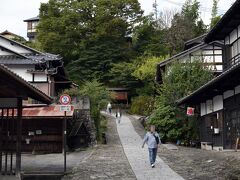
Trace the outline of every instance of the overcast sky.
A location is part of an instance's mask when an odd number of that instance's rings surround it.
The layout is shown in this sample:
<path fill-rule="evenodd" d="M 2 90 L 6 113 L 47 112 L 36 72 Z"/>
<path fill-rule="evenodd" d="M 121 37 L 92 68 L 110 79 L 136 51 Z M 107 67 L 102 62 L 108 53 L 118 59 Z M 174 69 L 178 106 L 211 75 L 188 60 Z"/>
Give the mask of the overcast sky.
<path fill-rule="evenodd" d="M 5 31 L 3 30 L 8 30 L 16 34 L 18 34 L 24 37 L 26 37 L 26 23 L 23 22 L 24 19 L 27 19 L 38 15 L 39 8 L 41 2 L 46 2 L 49 0 L 1 0 L 0 13 L 0 32 Z M 157 0 L 159 12 L 160 11 L 164 9 L 180 9 L 182 4 L 186 1 L 184 0 Z M 212 2 L 211 0 L 199 0 L 201 3 L 201 15 L 205 23 L 209 23 L 209 20 L 211 16 L 211 12 Z M 145 12 L 145 14 L 149 14 L 153 9 L 152 4 L 153 4 L 155 0 L 138 0 L 141 4 L 142 8 Z M 219 13 L 222 14 L 228 9 L 235 0 L 219 0 Z"/>

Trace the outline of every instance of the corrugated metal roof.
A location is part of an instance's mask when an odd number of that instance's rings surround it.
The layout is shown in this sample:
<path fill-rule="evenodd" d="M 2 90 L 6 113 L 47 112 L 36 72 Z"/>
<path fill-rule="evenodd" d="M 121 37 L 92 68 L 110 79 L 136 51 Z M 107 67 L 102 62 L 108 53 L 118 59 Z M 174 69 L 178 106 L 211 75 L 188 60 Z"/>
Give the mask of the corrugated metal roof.
<path fill-rule="evenodd" d="M 39 107 L 32 107 L 24 108 L 22 113 L 22 117 L 25 119 L 38 118 L 50 118 L 48 119 L 55 118 L 64 118 L 64 112 L 61 112 L 60 110 L 60 106 L 62 105 L 49 105 L 51 106 Z M 69 117 L 73 117 L 74 111 L 74 106 L 71 106 L 71 111 L 66 113 L 66 115 L 69 119 Z M 9 116 L 12 116 L 12 112 L 13 111 L 9 110 Z M 5 117 L 7 115 L 7 111 L 5 109 L 4 114 Z M 17 116 L 17 111 L 14 111 L 14 116 Z M 1 114 L 1 109 L 0 112 Z"/>

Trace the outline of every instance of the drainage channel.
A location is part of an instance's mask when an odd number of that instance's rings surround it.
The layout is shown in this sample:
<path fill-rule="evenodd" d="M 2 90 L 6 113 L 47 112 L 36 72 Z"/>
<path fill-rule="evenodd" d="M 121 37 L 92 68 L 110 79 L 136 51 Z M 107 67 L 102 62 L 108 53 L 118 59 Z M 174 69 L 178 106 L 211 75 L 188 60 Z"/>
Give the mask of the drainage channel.
<path fill-rule="evenodd" d="M 61 180 L 61 178 L 62 178 L 64 174 L 60 173 L 25 173 L 21 174 L 21 180 Z"/>

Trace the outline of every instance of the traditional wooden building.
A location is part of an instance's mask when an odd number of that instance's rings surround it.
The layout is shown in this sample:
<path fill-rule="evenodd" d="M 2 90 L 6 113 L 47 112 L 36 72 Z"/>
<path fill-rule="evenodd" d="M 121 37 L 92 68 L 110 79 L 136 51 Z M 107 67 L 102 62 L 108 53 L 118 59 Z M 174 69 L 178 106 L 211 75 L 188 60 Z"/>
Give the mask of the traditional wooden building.
<path fill-rule="evenodd" d="M 222 73 L 223 69 L 223 60 L 222 55 L 223 57 L 223 52 L 222 47 L 223 49 L 224 43 L 221 41 L 217 41 L 219 40 L 208 42 L 210 43 L 205 43 L 203 39 L 207 35 L 204 35 L 191 40 L 190 40 L 185 43 L 185 49 L 184 51 L 165 60 L 159 63 L 157 67 L 157 73 L 156 78 L 157 82 L 161 83 L 162 81 L 162 73 L 169 70 L 167 69 L 172 66 L 171 65 L 171 64 L 177 61 L 183 63 L 188 62 L 192 62 L 197 60 L 201 62 L 217 76 L 218 75 Z"/>
<path fill-rule="evenodd" d="M 188 96 L 178 101 L 179 105 L 191 106 L 195 107 L 199 118 L 200 138 L 203 148 L 220 150 L 225 149 L 232 149 L 236 147 L 236 142 L 237 138 L 240 138 L 240 78 L 239 80 L 240 72 L 240 0 L 237 0 L 216 25 L 207 35 L 204 40 L 207 45 L 217 41 L 223 43 L 223 72 L 218 76 L 207 83 Z"/>
<path fill-rule="evenodd" d="M 118 104 L 128 105 L 129 101 L 129 93 L 128 95 L 129 91 L 128 88 L 119 88 L 113 87 L 115 88 L 107 88 L 108 91 L 112 92 L 113 96 L 114 97 L 112 97 L 114 101 Z"/>
<path fill-rule="evenodd" d="M 35 41 L 37 33 L 37 26 L 39 22 L 40 19 L 39 16 L 35 16 L 37 17 L 30 18 L 23 21 L 27 23 L 27 36 L 29 39 L 29 41 Z"/>
<path fill-rule="evenodd" d="M 65 72 L 63 64 L 63 59 L 58 55 L 44 53 L 29 47 L 0 35 L 0 64 L 3 64 L 19 76 L 47 95 L 55 99 L 55 104 L 59 103 L 57 97 L 63 90 L 72 87 L 77 86 L 69 80 Z M 24 105 L 29 107 L 32 106 L 37 106 L 36 108 L 31 108 L 24 110 L 23 118 L 24 126 L 30 128 L 29 132 L 36 133 L 30 129 L 35 128 L 34 124 L 38 124 L 38 122 L 42 122 L 43 129 L 49 128 L 51 132 L 45 131 L 45 136 L 48 136 L 51 141 L 46 138 L 42 138 L 41 145 L 37 147 L 35 142 L 34 146 L 32 143 L 37 141 L 30 140 L 29 144 L 24 146 L 24 150 L 28 152 L 57 152 L 61 151 L 60 141 L 61 139 L 60 131 L 64 113 L 56 117 L 56 114 L 59 109 L 57 105 L 53 105 L 50 107 L 39 108 L 37 104 L 41 104 L 42 103 L 30 98 L 24 101 Z M 89 116 L 84 115 L 86 112 L 90 112 L 90 104 L 88 109 L 79 109 L 76 102 L 75 105 L 75 112 L 68 117 L 69 123 L 68 130 L 70 139 L 75 139 L 76 142 L 79 141 L 78 146 L 72 146 L 77 147 L 81 145 L 85 146 L 95 142 L 96 138 L 93 133 L 94 127 L 94 123 Z M 79 122 L 85 122 L 80 125 L 79 127 Z M 84 142 L 82 139 L 84 135 L 85 137 Z M 48 116 L 41 116 L 45 114 Z M 37 137 L 41 138 L 41 136 L 35 136 Z M 55 129 L 52 127 L 55 125 Z M 34 136 L 28 136 L 32 138 Z M 57 141 L 59 142 L 57 146 Z"/>
<path fill-rule="evenodd" d="M 0 33 L 0 35 L 1 35 L 9 39 L 21 41 L 25 41 L 24 37 L 21 36 L 13 33 L 7 30 L 6 30 Z"/>
<path fill-rule="evenodd" d="M 52 102 L 52 98 L 51 98 L 29 83 L 16 74 L 6 67 L 0 64 L 0 173 L 4 175 L 8 175 L 19 174 L 21 170 L 21 162 L 22 142 L 24 141 L 24 137 L 22 136 L 23 124 L 22 117 L 24 106 L 22 103 L 24 99 L 25 100 L 29 97 L 45 104 L 49 104 Z"/>
<path fill-rule="evenodd" d="M 48 53 L 43 53 L 35 49 L 31 48 L 13 40 L 7 38 L 1 35 L 0 36 L 0 64 L 4 64 L 6 66 L 21 77 L 35 86 L 43 92 L 48 95 L 53 97 L 55 96 L 64 89 L 72 87 L 72 82 L 68 78 L 64 70 L 62 57 L 61 56 Z"/>

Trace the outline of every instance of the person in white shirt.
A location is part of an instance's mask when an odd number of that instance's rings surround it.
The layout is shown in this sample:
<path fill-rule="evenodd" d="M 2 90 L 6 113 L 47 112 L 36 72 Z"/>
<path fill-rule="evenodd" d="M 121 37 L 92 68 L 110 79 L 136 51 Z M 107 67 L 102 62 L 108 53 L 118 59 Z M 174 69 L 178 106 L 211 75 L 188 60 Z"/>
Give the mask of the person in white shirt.
<path fill-rule="evenodd" d="M 150 126 L 150 131 L 147 132 L 144 138 L 142 148 L 144 148 L 145 143 L 147 143 L 149 152 L 149 158 L 152 169 L 153 168 L 155 167 L 155 163 L 157 155 L 158 145 L 159 144 L 161 144 L 161 141 L 159 135 L 155 130 L 155 126 L 153 125 Z"/>
<path fill-rule="evenodd" d="M 107 106 L 107 111 L 110 115 L 111 114 L 112 108 L 112 106 L 110 102 L 109 102 Z"/>

